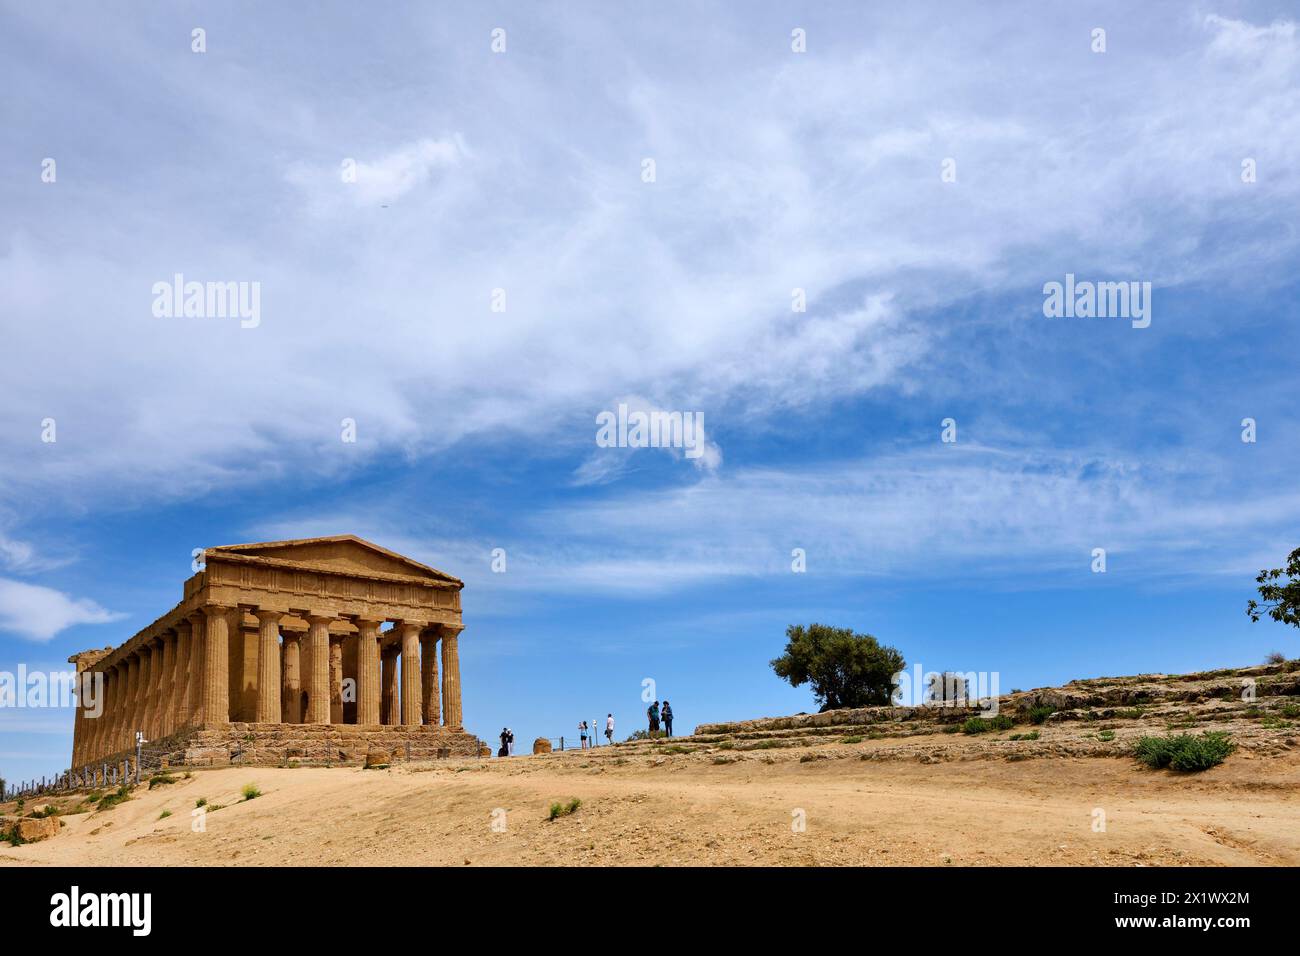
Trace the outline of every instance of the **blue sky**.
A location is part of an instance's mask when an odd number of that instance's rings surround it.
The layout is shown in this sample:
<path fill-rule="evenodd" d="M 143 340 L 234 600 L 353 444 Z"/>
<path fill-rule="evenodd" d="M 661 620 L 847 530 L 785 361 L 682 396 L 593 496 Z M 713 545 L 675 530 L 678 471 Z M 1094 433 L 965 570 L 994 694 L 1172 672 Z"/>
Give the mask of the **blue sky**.
<path fill-rule="evenodd" d="M 999 672 L 1003 691 L 1088 676 L 1249 664 L 1276 648 L 1294 656 L 1297 634 L 1244 616 L 1255 573 L 1300 545 L 1296 399 L 1300 110 L 1300 39 L 1288 4 L 929 5 L 919 10 L 843 4 L 609 4 L 314 5 L 311 13 L 245 4 L 1 5 L 0 70 L 6 89 L 0 145 L 0 670 L 62 667 L 70 652 L 119 643 L 178 601 L 195 546 L 355 532 L 464 579 L 463 678 L 467 727 L 489 739 L 507 723 L 524 744 L 614 711 L 621 736 L 641 723 L 643 679 L 674 703 L 678 726 L 813 709 L 810 692 L 781 684 L 768 670 L 788 624 L 821 621 L 872 633 L 926 668 Z M 596 447 L 596 415 L 617 406 L 703 412 L 708 453 Z M 70 711 L 0 710 L 0 775 L 12 780 L 63 769 L 70 753 Z M 1045 318 L 1042 286 L 1065 277 L 1152 283 L 1152 325 L 1140 330 L 1122 318 Z M 154 317 L 152 286 L 178 273 L 197 281 L 260 282 L 261 321 Z M 341 419 L 356 420 L 358 442 L 340 442 Z M 940 442 L 942 419 L 957 420 L 957 442 Z M 490 571 L 491 549 L 506 549 L 507 572 Z M 791 549 L 806 550 L 807 572 L 791 573 Z M 1257 420 L 1258 441 L 1240 440 L 1245 417 Z M 794 288 L 807 290 L 807 312 L 791 311 Z M 1107 550 L 1106 574 L 1090 570 L 1097 547 Z M 40 441 L 45 418 L 57 422 L 57 442 Z"/>

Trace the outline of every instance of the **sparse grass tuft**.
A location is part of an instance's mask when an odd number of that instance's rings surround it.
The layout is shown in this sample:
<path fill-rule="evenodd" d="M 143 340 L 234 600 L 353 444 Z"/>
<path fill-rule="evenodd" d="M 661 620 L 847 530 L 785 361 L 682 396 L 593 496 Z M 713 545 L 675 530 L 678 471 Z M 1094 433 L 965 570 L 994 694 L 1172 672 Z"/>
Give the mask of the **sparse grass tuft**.
<path fill-rule="evenodd" d="M 205 797 L 200 797 L 196 799 L 195 806 L 197 808 L 201 808 L 207 806 L 208 802 Z"/>
<path fill-rule="evenodd" d="M 171 784 L 176 782 L 176 778 L 170 774 L 165 772 L 159 772 L 150 777 L 148 781 L 148 789 L 152 790 L 156 786 L 161 786 Z"/>
<path fill-rule="evenodd" d="M 161 820 L 171 816 L 172 815 L 172 811 L 165 809 L 160 812 L 159 820 Z"/>
<path fill-rule="evenodd" d="M 254 799 L 262 795 L 262 791 L 253 783 L 249 783 L 242 788 L 241 793 L 244 800 L 247 801 Z"/>
<path fill-rule="evenodd" d="M 1104 742 L 1109 742 L 1115 740 L 1115 734 L 1113 730 L 1101 730 L 1097 735 L 1097 740 Z"/>
<path fill-rule="evenodd" d="M 548 819 L 553 821 L 561 817 L 571 815 L 581 807 L 582 803 L 580 799 L 575 797 L 571 799 L 567 805 L 556 802 L 551 805 L 549 812 Z"/>
<path fill-rule="evenodd" d="M 1040 732 L 1036 730 L 1035 731 L 1011 735 L 1008 739 L 1013 741 L 1026 740 L 1037 740 L 1040 736 Z"/>
<path fill-rule="evenodd" d="M 860 743 L 864 740 L 863 736 L 854 735 L 856 736 L 849 736 L 842 739 L 841 743 L 846 744 L 855 744 Z"/>
<path fill-rule="evenodd" d="M 116 789 L 102 796 L 97 803 L 98 812 L 110 809 L 120 803 L 130 799 L 131 788 L 129 784 L 124 783 Z"/>
<path fill-rule="evenodd" d="M 1162 737 L 1147 736 L 1140 739 L 1135 746 L 1135 756 L 1140 762 L 1154 769 L 1170 768 L 1181 772 L 1192 772 L 1203 771 L 1220 763 L 1235 750 L 1236 746 L 1225 732 L 1205 732 L 1200 737 L 1188 734 Z"/>

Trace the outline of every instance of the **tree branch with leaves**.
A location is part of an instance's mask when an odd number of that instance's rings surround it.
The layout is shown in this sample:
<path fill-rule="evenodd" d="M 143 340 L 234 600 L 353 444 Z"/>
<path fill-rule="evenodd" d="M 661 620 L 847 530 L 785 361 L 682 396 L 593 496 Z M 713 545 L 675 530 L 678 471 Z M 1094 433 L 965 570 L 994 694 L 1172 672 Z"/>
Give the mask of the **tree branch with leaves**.
<path fill-rule="evenodd" d="M 1300 627 L 1300 548 L 1296 548 L 1288 557 L 1285 568 L 1261 570 L 1256 579 L 1261 601 L 1249 600 L 1247 608 L 1247 615 L 1255 622 L 1266 616 L 1277 622 Z"/>

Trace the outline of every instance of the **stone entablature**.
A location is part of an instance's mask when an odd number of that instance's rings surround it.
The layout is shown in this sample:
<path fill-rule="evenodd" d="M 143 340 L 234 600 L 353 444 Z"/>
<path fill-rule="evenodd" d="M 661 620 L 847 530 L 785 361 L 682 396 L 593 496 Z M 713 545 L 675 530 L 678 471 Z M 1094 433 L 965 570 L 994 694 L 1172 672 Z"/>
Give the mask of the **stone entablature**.
<path fill-rule="evenodd" d="M 348 724 L 372 727 L 438 725 L 458 731 L 462 726 L 458 642 L 461 629 L 460 580 L 354 536 L 343 536 L 223 546 L 204 551 L 205 568 L 185 582 L 182 602 L 116 648 L 83 652 L 69 659 L 78 669 L 104 675 L 104 713 L 96 719 L 77 711 L 72 766 L 77 767 L 131 748 L 137 729 L 153 740 L 190 728 L 212 728 L 238 721 L 262 724 Z M 351 702 L 343 692 L 345 680 L 356 689 Z"/>

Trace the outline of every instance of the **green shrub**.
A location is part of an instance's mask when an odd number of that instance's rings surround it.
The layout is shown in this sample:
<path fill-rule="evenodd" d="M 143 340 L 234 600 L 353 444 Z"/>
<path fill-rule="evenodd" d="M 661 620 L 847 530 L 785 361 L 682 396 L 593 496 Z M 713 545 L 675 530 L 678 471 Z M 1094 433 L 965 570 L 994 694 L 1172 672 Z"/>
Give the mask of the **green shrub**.
<path fill-rule="evenodd" d="M 172 815 L 172 811 L 165 809 L 160 812 L 159 820 L 161 820 L 171 816 Z"/>
<path fill-rule="evenodd" d="M 1300 705 L 1289 703 L 1282 707 L 1281 712 L 1281 716 L 1285 718 L 1300 718 Z"/>
<path fill-rule="evenodd" d="M 553 821 L 561 817 L 571 815 L 578 810 L 583 802 L 577 797 L 571 799 L 567 805 L 556 802 L 551 805 L 548 819 Z"/>
<path fill-rule="evenodd" d="M 1043 704 L 1031 707 L 1028 712 L 1029 721 L 1035 724 L 1043 724 L 1052 714 L 1056 712 L 1056 708 L 1050 705 Z"/>
<path fill-rule="evenodd" d="M 205 797 L 200 797 L 196 799 L 195 806 L 197 808 L 201 808 L 206 806 L 208 802 Z"/>
<path fill-rule="evenodd" d="M 841 741 L 842 744 L 854 744 L 861 743 L 865 738 L 859 735 L 845 737 Z"/>
<path fill-rule="evenodd" d="M 245 801 L 254 799 L 262 795 L 262 791 L 253 783 L 249 783 L 244 786 L 241 791 L 242 796 Z"/>
<path fill-rule="evenodd" d="M 1162 737 L 1147 736 L 1140 739 L 1135 746 L 1135 756 L 1140 762 L 1154 769 L 1169 768 L 1184 772 L 1203 771 L 1220 763 L 1237 748 L 1226 732 L 1205 732 L 1200 737 L 1188 734 Z"/>
<path fill-rule="evenodd" d="M 160 772 L 150 777 L 148 783 L 148 789 L 152 789 L 156 786 L 161 786 L 174 783 L 177 779 L 168 773 Z"/>
<path fill-rule="evenodd" d="M 1013 725 L 1013 720 L 1009 715 L 999 714 L 988 720 L 989 729 L 997 731 L 1002 731 L 1010 729 Z"/>
<path fill-rule="evenodd" d="M 961 726 L 961 731 L 966 734 L 970 735 L 984 733 L 991 729 L 989 722 L 982 718 L 977 717 L 973 717 L 966 720 Z"/>
<path fill-rule="evenodd" d="M 1035 740 L 1039 739 L 1040 735 L 1039 731 L 1035 730 L 1035 731 L 1011 735 L 1008 739 L 1015 741 L 1016 740 Z"/>
<path fill-rule="evenodd" d="M 1115 739 L 1114 731 L 1110 730 L 1102 730 L 1097 735 L 1097 739 L 1103 742 L 1109 742 Z"/>

